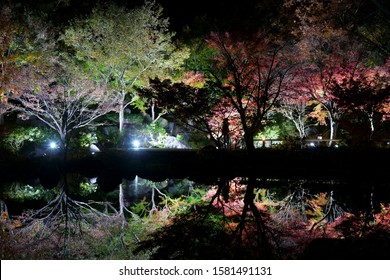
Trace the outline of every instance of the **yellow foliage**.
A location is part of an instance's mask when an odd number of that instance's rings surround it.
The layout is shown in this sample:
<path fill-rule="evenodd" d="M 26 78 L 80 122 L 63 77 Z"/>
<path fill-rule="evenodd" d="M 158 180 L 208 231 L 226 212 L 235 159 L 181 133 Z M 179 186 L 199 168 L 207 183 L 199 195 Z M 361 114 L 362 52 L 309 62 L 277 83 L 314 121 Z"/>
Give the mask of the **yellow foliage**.
<path fill-rule="evenodd" d="M 5 211 L 4 210 L 1 214 L 1 219 L 2 221 L 6 221 L 8 217 L 8 213 Z"/>

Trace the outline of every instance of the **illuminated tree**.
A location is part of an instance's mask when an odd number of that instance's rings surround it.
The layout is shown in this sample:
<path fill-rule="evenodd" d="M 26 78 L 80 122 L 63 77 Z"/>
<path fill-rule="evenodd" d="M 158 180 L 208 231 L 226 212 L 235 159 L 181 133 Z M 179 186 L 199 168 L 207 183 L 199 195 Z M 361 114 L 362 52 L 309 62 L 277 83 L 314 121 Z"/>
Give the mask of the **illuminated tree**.
<path fill-rule="evenodd" d="M 4 121 L 4 113 L 9 112 L 12 108 L 8 101 L 11 96 L 19 93 L 32 78 L 31 72 L 25 70 L 26 67 L 31 66 L 40 67 L 41 59 L 44 52 L 49 52 L 53 45 L 48 37 L 49 33 L 48 29 L 42 22 L 28 14 L 23 14 L 24 21 L 21 20 L 21 16 L 14 12 L 11 7 L 3 6 L 0 11 L 0 126 Z"/>
<path fill-rule="evenodd" d="M 259 34 L 250 40 L 240 41 L 233 38 L 233 36 L 227 33 L 223 34 L 212 33 L 208 41 L 210 47 L 217 52 L 213 59 L 214 63 L 210 70 L 209 74 L 212 80 L 210 83 L 210 95 L 216 92 L 237 112 L 240 118 L 244 141 L 247 149 L 251 150 L 254 149 L 254 136 L 263 129 L 267 114 L 273 109 L 281 94 L 288 89 L 293 76 L 289 75 L 293 65 L 285 54 L 282 47 L 272 43 L 269 37 L 264 34 Z"/>
<path fill-rule="evenodd" d="M 370 68 L 366 67 L 360 69 L 356 69 L 356 75 L 348 79 L 344 79 L 340 82 L 334 80 L 332 84 L 332 91 L 337 103 L 339 107 L 344 107 L 349 118 L 356 117 L 351 121 L 355 121 L 362 115 L 364 119 L 364 124 L 368 123 L 369 131 L 369 136 L 367 139 L 372 140 L 375 130 L 376 125 L 379 124 L 390 117 L 390 77 L 388 63 L 384 65 Z"/>
<path fill-rule="evenodd" d="M 278 101 L 277 111 L 281 113 L 282 115 L 293 123 L 297 131 L 298 131 L 300 140 L 303 140 L 307 135 L 307 129 L 310 124 L 308 120 L 311 111 L 310 106 L 311 100 L 311 96 L 299 91 L 299 85 L 296 88 L 297 91 L 292 90 L 289 92 L 282 95 L 279 102 Z M 294 89 L 294 85 L 292 88 Z"/>
<path fill-rule="evenodd" d="M 4 124 L 4 114 L 7 109 L 8 96 L 10 91 L 9 86 L 9 82 L 11 78 L 12 74 L 10 72 L 13 59 L 11 57 L 10 47 L 12 40 L 12 36 L 14 31 L 11 22 L 11 10 L 7 7 L 3 7 L 0 12 L 0 60 L 1 71 L 0 80 L 0 96 L 1 100 L 0 107 L 0 125 Z"/>
<path fill-rule="evenodd" d="M 143 6 L 127 11 L 123 8 L 112 4 L 105 6 L 98 5 L 87 18 L 75 20 L 65 32 L 62 37 L 66 45 L 72 49 L 77 59 L 82 66 L 92 77 L 96 81 L 105 86 L 107 90 L 119 97 L 119 131 L 123 129 L 125 109 L 131 104 L 142 108 L 144 105 L 133 88 L 137 86 L 147 86 L 148 77 L 168 77 L 180 68 L 183 61 L 187 56 L 186 51 L 177 48 L 172 40 L 174 34 L 168 31 L 168 20 L 162 17 L 162 9 L 152 1 L 146 1 Z"/>
<path fill-rule="evenodd" d="M 210 96 L 207 86 L 203 86 L 203 81 L 201 87 L 196 87 L 190 80 L 186 80 L 189 84 L 183 82 L 179 83 L 174 83 L 170 80 L 161 81 L 158 79 L 150 79 L 150 88 L 146 88 L 138 89 L 141 96 L 148 99 L 155 99 L 159 109 L 168 113 L 178 122 L 182 125 L 191 129 L 207 134 L 215 144 L 217 146 L 221 146 L 220 140 L 218 137 L 218 132 L 215 133 L 214 128 L 210 125 L 210 121 L 214 118 L 216 110 L 221 102 L 218 95 Z"/>
<path fill-rule="evenodd" d="M 117 105 L 116 99 L 112 96 L 105 94 L 105 89 L 99 86 L 92 81 L 83 77 L 79 73 L 77 76 L 70 73 L 66 73 L 66 70 L 58 65 L 54 65 L 45 71 L 40 73 L 32 84 L 19 94 L 12 97 L 13 105 L 19 113 L 19 117 L 26 119 L 32 117 L 41 121 L 46 125 L 57 133 L 61 142 L 64 153 L 66 159 L 68 144 L 72 133 L 78 129 L 95 124 L 98 119 L 111 111 L 115 110 Z"/>
<path fill-rule="evenodd" d="M 346 93 L 346 89 L 354 88 L 358 92 L 356 85 L 359 84 L 367 90 L 368 82 L 372 84 L 374 79 L 366 78 L 372 67 L 383 59 L 383 53 L 387 56 L 385 42 L 378 42 L 387 37 L 382 27 L 375 28 L 377 32 L 371 36 L 365 32 L 382 22 L 386 24 L 378 15 L 372 5 L 358 1 L 308 1 L 292 0 L 286 2 L 286 6 L 294 10 L 296 25 L 292 33 L 297 39 L 298 58 L 300 58 L 302 72 L 299 76 L 300 90 L 306 94 L 310 95 L 317 104 L 310 116 L 317 119 L 320 124 L 328 124 L 330 131 L 329 139 L 337 138 L 338 127 L 345 114 L 350 113 L 350 109 L 343 104 L 341 94 Z M 361 16 L 365 17 L 368 10 L 372 11 L 373 17 L 367 24 L 362 23 Z M 370 100 L 369 94 L 363 94 L 364 90 L 360 90 L 360 98 L 366 97 L 366 101 Z M 350 97 L 344 97 L 351 101 Z M 371 132 L 373 127 L 371 122 Z"/>

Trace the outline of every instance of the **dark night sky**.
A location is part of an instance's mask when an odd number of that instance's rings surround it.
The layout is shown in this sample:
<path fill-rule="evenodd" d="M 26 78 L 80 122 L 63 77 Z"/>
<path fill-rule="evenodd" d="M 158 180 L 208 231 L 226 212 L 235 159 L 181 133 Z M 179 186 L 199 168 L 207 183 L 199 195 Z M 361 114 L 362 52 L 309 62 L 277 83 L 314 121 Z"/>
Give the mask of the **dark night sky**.
<path fill-rule="evenodd" d="M 156 0 L 164 9 L 165 16 L 169 18 L 172 31 L 180 32 L 184 26 L 188 25 L 192 28 L 197 28 L 196 22 L 196 18 L 202 17 L 206 19 L 206 23 L 211 31 L 215 25 L 229 31 L 248 29 L 268 23 L 271 18 L 277 15 L 284 0 L 197 0 L 193 1 L 183 0 Z M 0 3 L 22 3 L 21 7 L 24 5 L 30 6 L 33 10 L 40 12 L 47 13 L 50 20 L 54 23 L 66 24 L 70 18 L 71 19 L 79 15 L 88 13 L 91 9 L 98 1 L 110 3 L 114 2 L 125 5 L 130 8 L 144 4 L 144 0 L 38 0 L 34 1 L 30 0 L 0 0 Z M 378 10 L 387 17 L 390 16 L 390 0 L 365 0 L 368 5 L 369 9 L 365 5 L 364 10 L 369 14 L 368 10 Z"/>
<path fill-rule="evenodd" d="M 155 1 L 163 6 L 165 15 L 170 19 L 171 28 L 179 32 L 183 26 L 192 25 L 196 16 L 207 16 L 208 21 L 213 22 L 230 22 L 238 25 L 248 20 L 255 10 L 256 4 L 264 2 L 273 3 L 280 2 L 280 0 L 245 0 L 241 1 L 233 0 L 198 0 L 194 1 L 180 0 L 157 0 Z M 81 13 L 87 13 L 99 1 L 93 0 L 70 0 L 66 1 L 62 0 L 40 0 L 36 1 L 26 0 L 0 0 L 0 4 L 5 3 L 22 3 L 18 6 L 28 6 L 36 11 L 46 11 L 53 22 L 65 22 Z M 114 2 L 126 5 L 130 8 L 144 4 L 144 0 L 99 0 L 102 2 Z"/>

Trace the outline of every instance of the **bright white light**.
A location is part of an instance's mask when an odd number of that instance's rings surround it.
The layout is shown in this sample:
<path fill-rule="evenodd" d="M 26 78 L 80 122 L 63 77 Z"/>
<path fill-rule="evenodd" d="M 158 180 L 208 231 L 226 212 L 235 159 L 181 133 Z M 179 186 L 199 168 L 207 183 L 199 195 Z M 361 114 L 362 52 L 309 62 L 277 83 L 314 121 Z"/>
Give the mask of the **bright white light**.
<path fill-rule="evenodd" d="M 89 181 L 92 185 L 93 184 L 97 183 L 97 177 L 92 177 L 94 178 L 90 178 Z"/>
<path fill-rule="evenodd" d="M 309 146 L 311 147 L 315 147 L 315 146 L 314 142 L 310 142 Z"/>
<path fill-rule="evenodd" d="M 337 144 L 335 144 L 335 148 L 338 148 L 340 146 Z"/>
<path fill-rule="evenodd" d="M 134 148 L 138 149 L 140 146 L 140 141 L 138 140 L 133 140 L 132 144 Z"/>
<path fill-rule="evenodd" d="M 96 152 L 100 152 L 100 150 L 95 144 L 91 144 L 89 148 L 90 148 L 90 152 L 93 154 L 98 153 Z"/>
<path fill-rule="evenodd" d="M 52 149 L 56 149 L 57 148 L 57 144 L 54 142 L 50 142 L 50 148 Z"/>

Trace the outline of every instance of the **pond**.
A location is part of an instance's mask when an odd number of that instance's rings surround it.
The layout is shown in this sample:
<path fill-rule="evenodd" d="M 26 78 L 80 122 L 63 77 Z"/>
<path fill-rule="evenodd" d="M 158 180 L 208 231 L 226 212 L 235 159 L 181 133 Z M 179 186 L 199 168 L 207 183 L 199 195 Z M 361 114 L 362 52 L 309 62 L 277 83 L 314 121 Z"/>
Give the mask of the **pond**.
<path fill-rule="evenodd" d="M 166 174 L 155 161 L 149 159 L 149 165 L 114 172 L 108 168 L 98 168 L 91 162 L 87 165 L 92 168 L 65 168 L 54 162 L 26 172 L 13 172 L 22 176 L 4 176 L 0 183 L 1 229 L 1 259 L 390 259 L 390 182 L 374 176 L 340 176 L 315 178 L 311 175 L 289 176 L 270 174 L 261 169 L 256 174 L 251 172 L 238 176 L 240 172 L 207 172 L 207 168 L 193 170 L 181 169 L 164 159 Z M 181 158 L 180 163 L 185 162 L 187 169 L 189 162 Z M 210 168 L 209 161 L 203 164 Z"/>

